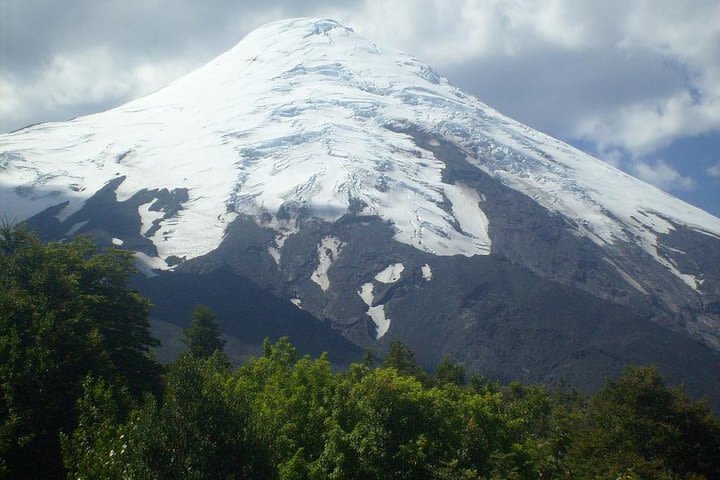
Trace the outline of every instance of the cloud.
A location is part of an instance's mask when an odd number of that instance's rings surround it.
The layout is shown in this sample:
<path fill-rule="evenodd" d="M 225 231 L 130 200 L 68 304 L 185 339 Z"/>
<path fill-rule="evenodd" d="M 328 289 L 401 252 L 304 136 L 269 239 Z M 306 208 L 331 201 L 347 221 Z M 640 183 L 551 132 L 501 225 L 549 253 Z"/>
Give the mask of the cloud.
<path fill-rule="evenodd" d="M 611 148 L 607 150 L 601 151 L 597 157 L 602 160 L 617 168 L 621 168 L 627 155 L 628 154 L 621 149 L 615 148 Z"/>
<path fill-rule="evenodd" d="M 677 138 L 696 135 L 720 130 L 720 2 L 697 2 L 687 3 L 662 0 L 653 3 L 651 8 L 645 2 L 634 2 L 630 4 L 624 19 L 626 25 L 618 46 L 621 51 L 644 51 L 663 59 L 676 68 L 680 67 L 686 76 L 684 84 L 663 95 L 618 106 L 600 115 L 587 115 L 576 130 L 581 135 L 595 139 L 598 143 L 622 145 L 636 153 L 652 152 L 668 145 Z M 656 79 L 649 75 L 644 84 L 652 84 Z"/>
<path fill-rule="evenodd" d="M 38 112 L 45 112 L 47 116 L 41 120 L 65 119 L 83 113 L 92 113 L 92 105 L 101 104 L 113 106 L 131 98 L 138 97 L 160 86 L 168 83 L 188 69 L 188 65 L 180 61 L 158 62 L 138 62 L 123 70 L 117 70 L 115 58 L 107 47 L 93 47 L 80 51 L 58 54 L 52 58 L 41 72 L 29 81 L 12 75 L 0 74 L 0 88 L 9 93 L 8 97 L 12 101 L 0 107 L 2 114 L 14 116 L 16 123 L 29 123 L 36 121 Z"/>
<path fill-rule="evenodd" d="M 668 97 L 656 99 L 646 102 L 635 102 L 627 106 L 620 106 L 607 114 L 589 115 L 580 121 L 574 133 L 577 137 L 594 140 L 601 147 L 620 145 L 638 154 L 651 153 L 669 145 L 676 139 L 720 130 L 720 97 L 698 98 L 690 91 L 684 90 L 675 93 Z"/>
<path fill-rule="evenodd" d="M 653 163 L 648 163 L 643 161 L 639 161 L 632 164 L 631 169 L 634 174 L 639 178 L 664 190 L 686 191 L 691 190 L 695 187 L 695 182 L 692 178 L 682 175 L 675 169 L 663 161 L 659 160 Z"/>
<path fill-rule="evenodd" d="M 720 178 L 720 161 L 716 164 L 711 166 L 706 169 L 706 173 L 711 176 Z"/>

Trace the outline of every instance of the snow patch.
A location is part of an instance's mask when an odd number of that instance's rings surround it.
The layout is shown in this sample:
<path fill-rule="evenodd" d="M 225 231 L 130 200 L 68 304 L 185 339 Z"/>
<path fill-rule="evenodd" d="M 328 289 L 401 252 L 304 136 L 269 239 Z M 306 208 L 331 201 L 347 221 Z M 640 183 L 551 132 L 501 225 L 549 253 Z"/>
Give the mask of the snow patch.
<path fill-rule="evenodd" d="M 147 236 L 148 231 L 152 228 L 156 220 L 160 220 L 164 217 L 164 213 L 161 211 L 155 211 L 150 209 L 150 208 L 156 200 L 153 200 L 149 202 L 139 206 L 138 208 L 138 212 L 140 216 L 141 223 L 140 236 Z"/>
<path fill-rule="evenodd" d="M 449 199 L 452 204 L 452 211 L 454 216 L 457 220 L 463 232 L 471 236 L 478 251 L 485 255 L 489 255 L 491 250 L 491 241 L 489 235 L 489 222 L 487 217 L 484 212 L 480 209 L 479 205 L 481 198 L 478 192 L 473 188 L 462 183 L 455 183 L 455 185 L 445 185 L 444 190 L 445 196 Z"/>
<path fill-rule="evenodd" d="M 389 284 L 397 282 L 401 277 L 402 273 L 404 270 L 404 265 L 401 263 L 397 263 L 395 264 L 391 264 L 382 271 L 378 273 L 375 277 L 376 280 L 382 283 Z"/>
<path fill-rule="evenodd" d="M 276 265 L 279 266 L 280 264 L 281 253 L 279 249 L 275 247 L 268 247 L 267 251 L 273 259 Z"/>
<path fill-rule="evenodd" d="M 388 330 L 391 322 L 390 319 L 386 318 L 384 307 L 384 305 L 378 305 L 373 307 L 369 307 L 366 315 L 369 315 L 376 326 L 376 339 L 380 339 Z"/>
<path fill-rule="evenodd" d="M 668 269 L 674 275 L 695 291 L 699 291 L 700 285 L 697 279 L 694 275 L 681 273 L 675 261 L 670 258 L 664 257 L 660 252 L 657 244 L 658 240 L 656 235 L 652 232 L 647 230 L 642 230 L 639 235 L 640 245 L 646 253 L 653 257 L 656 261 Z M 666 234 L 673 230 L 672 225 L 662 219 L 658 219 L 658 223 L 663 222 L 662 229 L 659 233 Z M 658 228 L 656 223 L 652 224 Z"/>
<path fill-rule="evenodd" d="M 273 217 L 268 221 L 260 223 L 261 226 L 275 230 L 277 234 L 274 239 L 274 244 L 275 245 L 268 247 L 268 251 L 278 267 L 280 265 L 281 255 L 284 244 L 288 238 L 299 231 L 295 217 L 288 220 L 281 220 Z"/>
<path fill-rule="evenodd" d="M 136 268 L 147 277 L 156 277 L 158 274 L 152 270 L 167 270 L 170 268 L 162 258 L 158 257 L 152 257 L 142 252 L 136 252 L 134 255 Z"/>
<path fill-rule="evenodd" d="M 373 299 L 374 301 L 373 288 L 374 288 L 372 283 L 366 283 L 361 286 L 361 288 L 358 292 L 358 294 L 362 299 L 368 307 L 372 307 Z"/>
<path fill-rule="evenodd" d="M 318 262 L 318 266 L 311 276 L 311 280 L 317 284 L 323 291 L 327 291 L 330 286 L 330 282 L 328 276 L 329 269 L 333 262 L 338 256 L 344 244 L 338 238 L 330 236 L 326 236 L 321 241 L 317 248 Z"/>
<path fill-rule="evenodd" d="M 362 299 L 368 307 L 366 314 L 370 316 L 376 327 L 376 339 L 380 339 L 387 331 L 390 325 L 390 319 L 386 318 L 385 314 L 384 305 L 379 305 L 373 306 L 374 297 L 373 292 L 373 283 L 364 283 L 357 293 Z"/>
<path fill-rule="evenodd" d="M 427 263 L 421 267 L 421 270 L 423 278 L 427 281 L 431 281 L 433 276 L 431 267 Z"/>

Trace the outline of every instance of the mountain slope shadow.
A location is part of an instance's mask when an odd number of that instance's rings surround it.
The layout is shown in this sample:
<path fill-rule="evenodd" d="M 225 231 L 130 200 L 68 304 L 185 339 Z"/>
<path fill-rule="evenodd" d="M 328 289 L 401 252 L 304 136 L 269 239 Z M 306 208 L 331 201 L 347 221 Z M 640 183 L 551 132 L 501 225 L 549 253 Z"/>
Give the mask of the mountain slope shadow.
<path fill-rule="evenodd" d="M 239 340 L 244 343 L 258 345 L 267 337 L 273 340 L 286 335 L 302 354 L 318 355 L 326 351 L 334 364 L 347 364 L 360 358 L 361 350 L 330 327 L 286 300 L 258 287 L 255 283 L 226 269 L 219 269 L 205 274 L 181 272 L 164 273 L 152 278 L 136 277 L 133 281 L 133 287 L 138 289 L 154 303 L 151 314 L 154 319 L 185 327 L 189 325 L 192 311 L 197 304 L 207 304 L 216 314 L 222 332 Z"/>

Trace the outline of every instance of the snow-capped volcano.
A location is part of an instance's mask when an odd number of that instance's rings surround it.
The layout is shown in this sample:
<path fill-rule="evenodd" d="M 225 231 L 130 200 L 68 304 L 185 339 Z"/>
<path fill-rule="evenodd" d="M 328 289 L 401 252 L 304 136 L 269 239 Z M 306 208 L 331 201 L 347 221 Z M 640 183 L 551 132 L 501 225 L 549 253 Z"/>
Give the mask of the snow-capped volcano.
<path fill-rule="evenodd" d="M 439 133 L 463 146 L 471 164 L 578 223 L 578 230 L 600 243 L 640 239 L 644 248 L 655 256 L 655 233 L 666 233 L 674 227 L 667 220 L 720 236 L 720 220 L 565 144 L 511 120 L 452 86 L 430 67 L 401 52 L 387 50 L 331 20 L 301 19 L 271 23 L 252 32 L 231 50 L 160 91 L 109 111 L 64 123 L 42 124 L 2 137 L 3 183 L 13 188 L 3 192 L 4 211 L 23 220 L 64 199 L 70 202 L 58 215 L 65 218 L 78 210 L 86 199 L 116 176 L 126 177 L 115 192 L 121 201 L 144 189 L 187 189 L 189 197 L 180 213 L 166 220 L 147 203 L 139 208 L 146 231 L 158 219 L 161 227 L 151 237 L 162 259 L 172 255 L 189 259 L 215 250 L 236 213 L 247 213 L 287 234 L 291 228 L 277 219 L 279 211 L 302 208 L 327 221 L 337 220 L 359 201 L 364 213 L 376 215 L 394 225 L 396 240 L 437 255 L 483 255 L 491 251 L 488 221 L 480 205 L 483 194 L 461 184 L 444 183 L 441 175 L 444 165 L 431 151 L 418 147 L 408 135 L 392 129 L 408 124 Z"/>
<path fill-rule="evenodd" d="M 395 335 L 432 348 L 429 356 L 453 350 L 473 362 L 487 361 L 487 347 L 467 346 L 477 319 L 497 318 L 502 308 L 485 297 L 504 274 L 518 283 L 549 282 L 590 295 L 586 301 L 622 307 L 625 317 L 662 325 L 661 330 L 636 335 L 683 335 L 685 352 L 696 339 L 720 351 L 720 220 L 572 147 L 510 119 L 449 84 L 430 67 L 404 53 L 382 47 L 334 21 L 304 18 L 271 23 L 252 32 L 231 50 L 161 90 L 111 110 L 65 122 L 35 125 L 0 137 L 0 214 L 29 222 L 51 239 L 86 233 L 104 243 L 133 249 L 148 268 L 206 274 L 224 266 L 333 327 L 358 345 Z M 529 303 L 527 292 L 502 288 L 491 297 Z M 449 300 L 437 306 L 423 301 L 430 292 Z M 627 361 L 627 344 L 613 356 Z M 450 329 L 447 318 L 463 322 Z"/>

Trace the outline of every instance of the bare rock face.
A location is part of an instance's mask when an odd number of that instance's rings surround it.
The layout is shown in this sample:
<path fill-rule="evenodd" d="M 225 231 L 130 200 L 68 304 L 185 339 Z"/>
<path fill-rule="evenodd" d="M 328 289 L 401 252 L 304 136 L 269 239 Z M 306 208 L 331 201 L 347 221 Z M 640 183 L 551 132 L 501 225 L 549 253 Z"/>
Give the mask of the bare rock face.
<path fill-rule="evenodd" d="M 156 304 L 153 314 L 159 324 L 184 325 L 195 303 L 210 304 L 240 352 L 255 352 L 265 336 L 289 335 L 302 351 L 317 353 L 327 349 L 339 364 L 355 360 L 366 346 L 382 351 L 394 337 L 408 343 L 429 366 L 447 354 L 490 377 L 552 383 L 563 379 L 581 388 L 592 389 L 627 364 L 657 364 L 670 380 L 720 403 L 720 220 L 563 143 L 513 121 L 452 86 L 428 66 L 400 52 L 385 49 L 331 20 L 295 19 L 262 26 L 220 57 L 162 90 L 112 110 L 62 123 L 40 124 L 0 137 L 0 214 L 26 221 L 47 239 L 59 240 L 80 234 L 92 236 L 101 244 L 135 250 L 141 272 L 136 283 Z"/>

